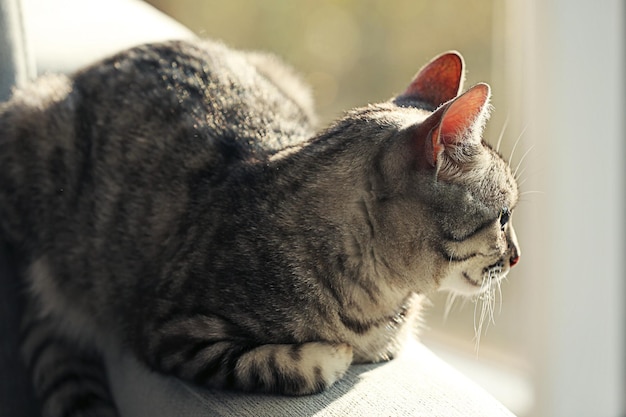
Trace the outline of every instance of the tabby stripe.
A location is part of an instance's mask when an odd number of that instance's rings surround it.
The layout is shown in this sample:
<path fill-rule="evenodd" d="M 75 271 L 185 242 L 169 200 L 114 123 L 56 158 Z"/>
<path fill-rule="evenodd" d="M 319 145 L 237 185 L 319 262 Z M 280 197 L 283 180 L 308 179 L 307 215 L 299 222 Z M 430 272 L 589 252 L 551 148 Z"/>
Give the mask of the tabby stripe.
<path fill-rule="evenodd" d="M 455 256 L 447 252 L 445 248 L 441 247 L 440 247 L 438 251 L 441 256 L 447 261 L 452 262 L 463 262 L 476 256 L 478 256 L 478 253 L 474 253 L 460 257 Z"/>
<path fill-rule="evenodd" d="M 178 352 L 185 352 L 186 357 L 195 356 L 195 352 L 202 350 L 202 346 L 206 346 L 212 344 L 222 342 L 230 342 L 248 339 L 250 335 L 246 334 L 244 330 L 235 326 L 232 321 L 220 315 L 214 314 L 199 314 L 191 315 L 187 312 L 184 312 L 174 305 L 171 314 L 175 316 L 163 317 L 155 323 L 154 327 L 155 331 L 162 331 L 163 335 L 155 344 L 156 345 L 151 354 L 152 358 L 156 362 L 163 358 Z M 213 319 L 221 326 L 223 334 L 217 335 L 213 338 L 190 335 L 186 333 L 180 334 L 170 334 L 172 325 L 181 324 L 189 325 L 194 323 L 194 317 L 199 317 L 202 326 L 207 326 L 207 322 L 202 319 Z"/>
<path fill-rule="evenodd" d="M 314 384 L 315 388 L 315 392 L 321 392 L 326 386 L 326 381 L 323 375 L 321 367 L 317 366 L 314 367 L 315 382 Z"/>
<path fill-rule="evenodd" d="M 467 235 L 460 238 L 457 238 L 446 233 L 443 234 L 444 239 L 455 242 L 459 243 L 469 239 L 473 237 L 481 232 L 487 228 L 492 226 L 497 219 L 491 219 L 482 224 L 476 229 Z"/>
<path fill-rule="evenodd" d="M 242 388 L 247 388 L 250 390 L 263 390 L 268 391 L 270 387 L 267 386 L 266 379 L 262 378 L 263 370 L 259 368 L 260 363 L 256 362 L 252 362 L 252 364 L 248 366 L 246 378 L 249 385 L 242 384 Z"/>
<path fill-rule="evenodd" d="M 81 391 L 92 392 L 97 395 L 93 390 L 94 386 L 102 393 L 108 394 L 108 387 L 105 381 L 102 381 L 101 376 L 89 376 L 72 371 L 55 376 L 52 382 L 48 383 L 46 387 L 42 389 L 40 386 L 38 396 L 43 404 L 60 390 L 68 386 L 74 386 L 75 391 Z M 86 382 L 90 385 L 88 390 L 85 386 Z M 107 397 L 103 395 L 98 395 L 103 398 Z"/>
<path fill-rule="evenodd" d="M 359 287 L 363 289 L 373 303 L 377 304 L 380 296 L 381 292 L 380 288 L 374 284 L 374 282 L 370 280 L 366 281 L 362 278 L 354 281 Z"/>
<path fill-rule="evenodd" d="M 225 316 L 209 311 L 204 311 L 197 307 L 194 311 L 182 310 L 177 304 L 171 303 L 171 310 L 162 312 L 161 317 L 151 320 L 153 324 L 153 328 L 158 330 L 163 328 L 174 322 L 184 323 L 192 323 L 194 318 L 207 319 L 213 318 L 217 321 L 221 322 L 229 336 L 245 338 L 252 335 L 246 333 L 240 326 L 237 326 L 233 320 Z"/>
<path fill-rule="evenodd" d="M 250 361 L 245 360 L 245 374 L 239 374 L 240 379 L 236 388 L 247 390 L 270 392 L 292 395 L 299 395 L 304 392 L 311 393 L 322 391 L 329 384 L 324 377 L 321 365 L 313 366 L 305 361 L 301 363 L 302 358 L 300 354 L 303 345 L 298 345 L 294 351 L 294 346 L 282 345 L 263 345 L 258 347 L 261 351 L 251 353 Z M 299 354 L 297 360 L 285 361 L 284 353 L 290 354 L 297 350 Z"/>
<path fill-rule="evenodd" d="M 177 346 L 171 345 L 167 351 L 161 354 L 160 349 L 155 355 L 155 361 L 161 369 L 168 372 L 177 373 L 181 367 L 189 363 L 194 362 L 195 359 L 208 349 L 211 349 L 216 343 L 231 343 L 231 342 L 223 339 L 219 340 L 198 340 L 190 346 L 190 340 L 184 341 L 181 337 L 181 341 Z M 166 362 L 175 362 L 168 366 Z M 173 359 L 170 361 L 165 361 L 169 357 Z"/>
<path fill-rule="evenodd" d="M 206 384 L 209 379 L 219 372 L 225 360 L 225 358 L 229 353 L 232 347 L 229 343 L 225 346 L 223 345 L 219 346 L 224 350 L 221 352 L 217 353 L 199 369 L 198 369 L 193 377 L 194 382 L 200 385 Z M 213 344 L 200 351 L 203 352 L 209 350 L 215 350 L 219 347 L 217 347 Z M 184 365 L 190 365 L 189 363 Z"/>
<path fill-rule="evenodd" d="M 295 362 L 299 362 L 302 358 L 302 354 L 301 349 L 302 351 L 302 345 L 300 344 L 291 344 L 289 350 L 289 357 Z"/>
<path fill-rule="evenodd" d="M 367 225 L 370 232 L 370 237 L 375 240 L 375 234 L 376 236 L 374 225 L 372 221 L 371 220 L 371 215 L 367 206 L 367 204 L 364 199 L 362 199 L 359 204 Z"/>
<path fill-rule="evenodd" d="M 237 363 L 242 355 L 255 349 L 259 346 L 256 345 L 245 345 L 241 346 L 233 347 L 230 355 L 228 355 L 225 365 L 227 374 L 225 383 L 225 387 L 232 389 L 238 386 L 237 381 L 238 383 L 237 377 L 234 371 L 235 371 Z M 272 363 L 276 362 L 275 358 Z"/>
<path fill-rule="evenodd" d="M 257 358 L 250 363 L 246 369 L 246 373 L 240 376 L 239 387 L 255 391 L 261 390 L 267 392 L 278 391 L 276 388 L 278 384 L 278 375 L 276 351 L 272 349 L 268 356 L 261 360 Z M 286 394 L 288 393 L 283 391 L 282 393 Z M 291 348 L 289 352 L 293 352 Z M 242 354 L 238 357 L 241 358 Z M 267 351 L 264 353 L 267 355 Z"/>
<path fill-rule="evenodd" d="M 72 397 L 71 401 L 65 402 L 70 406 L 57 415 L 64 417 L 68 417 L 83 416 L 85 410 L 96 409 L 101 407 L 108 411 L 111 407 L 111 401 L 102 398 L 92 392 L 86 392 L 79 395 Z"/>
<path fill-rule="evenodd" d="M 58 340 L 48 338 L 44 338 L 40 341 L 39 341 L 35 348 L 30 350 L 27 359 L 27 369 L 32 376 L 46 352 L 57 348 L 60 344 Z"/>
<path fill-rule="evenodd" d="M 384 325 L 393 322 L 398 323 L 399 321 L 403 321 L 406 313 L 406 306 L 403 306 L 401 310 L 397 313 L 395 315 L 382 317 L 378 319 L 367 321 L 361 321 L 349 317 L 342 312 L 339 315 L 341 321 L 344 326 L 355 333 L 362 335 L 367 332 L 373 327 Z"/>
<path fill-rule="evenodd" d="M 348 317 L 342 312 L 340 312 L 339 315 L 341 321 L 344 326 L 353 332 L 357 334 L 361 335 L 369 331 L 375 323 L 371 322 L 367 323 L 368 322 L 362 322 Z"/>
<path fill-rule="evenodd" d="M 216 355 L 209 361 L 194 375 L 193 380 L 196 383 L 202 385 L 206 384 L 209 379 L 214 376 L 222 370 L 226 371 L 228 379 L 226 382 L 226 387 L 234 387 L 234 376 L 232 373 L 235 367 L 237 360 L 244 354 L 255 348 L 255 345 L 240 346 L 236 346 L 232 344 L 227 344 L 226 346 L 222 346 L 223 351 Z M 216 348 L 215 346 L 211 346 L 204 350 Z"/>
<path fill-rule="evenodd" d="M 362 278 L 358 282 L 361 287 L 367 292 L 370 298 L 375 303 L 378 299 L 377 295 L 380 296 L 381 292 L 380 288 L 377 286 L 373 280 L 368 280 L 370 281 L 366 282 L 372 286 L 366 286 L 366 283 Z M 381 276 L 378 271 L 379 260 L 373 246 L 370 249 L 370 257 L 376 276 L 379 277 Z"/>
<path fill-rule="evenodd" d="M 30 349 L 26 358 L 28 372 L 32 375 L 34 375 L 36 369 L 45 364 L 41 364 L 47 352 L 52 352 L 51 354 L 53 357 L 61 355 L 65 358 L 67 355 L 66 350 L 68 349 L 64 340 L 48 337 L 42 339 L 36 346 L 34 349 Z M 82 366 L 89 367 L 97 367 L 101 366 L 99 360 L 95 358 L 90 358 L 82 357 L 80 360 Z"/>
<path fill-rule="evenodd" d="M 307 382 L 305 377 L 297 373 L 289 372 L 291 373 L 286 373 L 276 368 L 278 367 L 272 366 L 272 377 L 274 381 L 274 386 L 275 392 L 288 393 L 298 393 L 303 387 L 307 385 Z M 316 379 L 316 385 L 318 382 L 316 377 Z M 321 368 L 320 373 L 321 375 Z"/>
<path fill-rule="evenodd" d="M 206 343 L 214 343 L 219 340 L 206 340 L 192 337 L 186 334 L 181 335 L 173 335 L 165 337 L 159 341 L 155 350 L 151 355 L 155 362 L 159 361 L 171 355 L 194 347 L 200 345 L 206 345 Z"/>
<path fill-rule="evenodd" d="M 366 280 L 364 275 L 360 275 L 359 271 L 348 271 L 345 265 L 346 261 L 345 257 L 337 256 L 337 261 L 334 265 L 334 270 L 339 270 L 341 275 L 347 279 L 353 284 L 361 288 L 372 302 L 377 303 L 378 298 L 381 294 L 381 290 L 375 283 L 373 280 Z M 336 300 L 342 305 L 344 298 Z M 331 277 L 330 282 L 336 282 L 342 280 L 332 279 Z M 372 260 L 374 258 L 373 247 L 371 253 Z M 377 263 L 377 260 L 373 261 Z"/>
<path fill-rule="evenodd" d="M 342 294 L 341 289 L 337 287 L 337 280 L 322 271 L 321 268 L 316 268 L 315 272 L 314 272 L 317 277 L 320 278 L 320 282 L 324 284 L 324 287 L 328 290 L 330 294 L 335 300 L 339 306 L 343 306 L 345 298 Z"/>

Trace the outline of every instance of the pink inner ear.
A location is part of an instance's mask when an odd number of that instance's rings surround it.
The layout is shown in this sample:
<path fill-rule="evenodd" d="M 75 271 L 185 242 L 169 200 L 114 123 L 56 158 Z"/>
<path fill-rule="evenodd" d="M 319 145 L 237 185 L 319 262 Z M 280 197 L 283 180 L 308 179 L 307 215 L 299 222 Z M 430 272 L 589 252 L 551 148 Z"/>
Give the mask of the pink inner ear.
<path fill-rule="evenodd" d="M 425 149 L 428 160 L 431 166 L 435 167 L 441 153 L 445 151 L 446 146 L 457 144 L 464 140 L 472 139 L 475 136 L 466 134 L 471 130 L 482 129 L 487 118 L 485 117 L 490 96 L 490 87 L 486 84 L 478 84 L 445 106 L 441 108 L 430 116 L 436 124 L 432 129 L 429 135 L 430 140 L 426 140 Z"/>
<path fill-rule="evenodd" d="M 406 96 L 414 97 L 429 104 L 434 108 L 438 107 L 442 104 L 456 97 L 461 88 L 464 64 L 462 58 L 457 52 L 448 52 L 434 59 L 420 70 L 403 95 Z"/>
<path fill-rule="evenodd" d="M 479 118 L 489 99 L 490 91 L 488 84 L 478 84 L 459 97 L 449 105 L 442 118 L 439 128 L 439 139 L 433 136 L 433 141 L 437 141 L 444 145 L 457 143 L 465 137 L 464 133 L 474 128 Z"/>

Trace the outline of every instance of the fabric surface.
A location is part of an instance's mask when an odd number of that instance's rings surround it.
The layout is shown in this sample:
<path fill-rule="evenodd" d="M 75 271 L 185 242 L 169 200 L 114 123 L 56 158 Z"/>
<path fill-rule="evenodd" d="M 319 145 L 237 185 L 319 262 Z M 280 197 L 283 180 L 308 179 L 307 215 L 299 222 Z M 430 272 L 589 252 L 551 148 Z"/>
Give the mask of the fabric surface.
<path fill-rule="evenodd" d="M 144 2 L 137 0 L 22 0 L 26 39 L 31 48 L 38 74 L 49 72 L 69 72 L 127 48 L 144 43 L 176 39 L 189 39 L 195 37 L 192 31 Z"/>
<path fill-rule="evenodd" d="M 287 397 L 249 394 L 229 391 L 207 390 L 190 385 L 171 377 L 166 377 L 149 371 L 130 356 L 109 353 L 107 361 L 115 397 L 123 417 L 163 417 L 168 416 L 191 417 L 209 416 L 228 417 L 263 417 L 328 416 L 332 417 L 359 416 L 412 416 L 479 417 L 514 416 L 508 410 L 482 389 L 440 359 L 424 346 L 415 342 L 398 358 L 387 363 L 352 366 L 345 377 L 323 394 L 300 397 Z"/>
<path fill-rule="evenodd" d="M 0 101 L 6 100 L 10 95 L 11 90 L 15 85 L 19 85 L 24 83 L 35 74 L 26 45 L 22 17 L 22 10 L 20 0 L 0 0 Z"/>

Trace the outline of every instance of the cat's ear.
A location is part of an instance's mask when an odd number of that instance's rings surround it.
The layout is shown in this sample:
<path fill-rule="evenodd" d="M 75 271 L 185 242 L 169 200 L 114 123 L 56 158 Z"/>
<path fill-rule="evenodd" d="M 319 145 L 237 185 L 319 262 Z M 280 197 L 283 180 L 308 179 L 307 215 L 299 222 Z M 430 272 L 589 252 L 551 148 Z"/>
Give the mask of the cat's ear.
<path fill-rule="evenodd" d="M 444 103 L 456 97 L 462 89 L 464 72 L 464 61 L 461 55 L 455 51 L 450 51 L 436 57 L 423 67 L 419 71 L 403 94 L 397 98 L 405 98 L 413 99 L 426 104 L 433 110 L 437 108 Z"/>
<path fill-rule="evenodd" d="M 454 149 L 461 145 L 469 143 L 481 143 L 481 135 L 485 124 L 489 116 L 490 106 L 489 102 L 490 96 L 490 87 L 486 84 L 480 83 L 470 89 L 460 96 L 443 106 L 428 118 L 427 122 L 435 124 L 425 141 L 426 157 L 431 166 L 436 167 L 442 153 L 448 151 L 449 156 L 454 156 Z"/>

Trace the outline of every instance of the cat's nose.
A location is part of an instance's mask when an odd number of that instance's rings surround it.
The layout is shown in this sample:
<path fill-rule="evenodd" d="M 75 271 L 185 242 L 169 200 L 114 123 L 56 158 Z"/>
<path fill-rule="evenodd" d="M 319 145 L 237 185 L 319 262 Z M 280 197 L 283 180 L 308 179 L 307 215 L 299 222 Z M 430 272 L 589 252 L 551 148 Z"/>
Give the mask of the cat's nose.
<path fill-rule="evenodd" d="M 518 253 L 516 252 L 514 252 L 510 259 L 510 267 L 512 267 L 516 265 L 519 261 L 520 257 Z"/>

